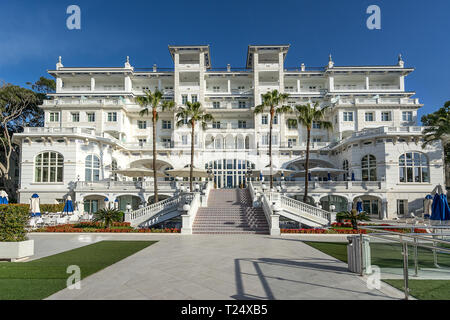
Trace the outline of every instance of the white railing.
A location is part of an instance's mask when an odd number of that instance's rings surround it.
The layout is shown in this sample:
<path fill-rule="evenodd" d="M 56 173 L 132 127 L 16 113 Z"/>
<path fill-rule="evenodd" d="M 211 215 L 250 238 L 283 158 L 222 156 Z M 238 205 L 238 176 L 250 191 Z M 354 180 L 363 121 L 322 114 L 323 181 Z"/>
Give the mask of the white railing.
<path fill-rule="evenodd" d="M 181 233 L 184 234 L 192 234 L 192 227 L 198 210 L 201 204 L 200 195 L 199 193 L 195 193 L 194 197 L 190 203 L 190 207 L 188 211 L 180 217 L 182 217 L 182 224 Z"/>
<path fill-rule="evenodd" d="M 282 195 L 280 197 L 280 204 L 283 209 L 287 208 L 292 212 L 297 214 L 300 216 L 309 216 L 310 220 L 311 220 L 320 224 L 327 224 L 331 223 L 331 213 L 322 209 L 313 206 L 286 196 Z"/>
<path fill-rule="evenodd" d="M 146 221 L 150 219 L 154 216 L 166 210 L 171 209 L 177 209 L 180 202 L 185 201 L 189 198 L 189 194 L 187 195 L 180 195 L 170 198 L 161 201 L 150 205 L 125 214 L 125 222 L 130 222 L 131 226 L 135 227 Z"/>

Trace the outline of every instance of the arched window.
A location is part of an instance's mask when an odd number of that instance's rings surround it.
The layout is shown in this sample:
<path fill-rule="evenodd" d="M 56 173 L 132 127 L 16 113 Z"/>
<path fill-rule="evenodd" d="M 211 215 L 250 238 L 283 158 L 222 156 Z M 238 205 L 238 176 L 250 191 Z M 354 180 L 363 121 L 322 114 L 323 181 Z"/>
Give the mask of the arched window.
<path fill-rule="evenodd" d="M 399 158 L 399 176 L 400 182 L 405 182 L 426 183 L 430 182 L 429 169 L 429 164 L 428 159 L 426 155 L 418 152 L 407 152 L 409 153 L 402 154 Z"/>
<path fill-rule="evenodd" d="M 343 175 L 344 181 L 348 180 L 349 174 L 349 164 L 348 160 L 344 160 L 343 163 L 342 167 L 345 172 Z"/>
<path fill-rule="evenodd" d="M 38 154 L 35 159 L 35 182 L 47 183 L 56 182 L 63 182 L 63 169 L 64 157 L 59 153 L 50 151 Z"/>
<path fill-rule="evenodd" d="M 100 161 L 98 157 L 94 155 L 88 155 L 85 160 L 85 181 L 90 182 L 95 181 L 99 181 L 100 175 Z"/>
<path fill-rule="evenodd" d="M 372 155 L 367 155 L 362 158 L 361 164 L 362 172 L 362 181 L 377 181 L 376 162 L 376 157 Z"/>

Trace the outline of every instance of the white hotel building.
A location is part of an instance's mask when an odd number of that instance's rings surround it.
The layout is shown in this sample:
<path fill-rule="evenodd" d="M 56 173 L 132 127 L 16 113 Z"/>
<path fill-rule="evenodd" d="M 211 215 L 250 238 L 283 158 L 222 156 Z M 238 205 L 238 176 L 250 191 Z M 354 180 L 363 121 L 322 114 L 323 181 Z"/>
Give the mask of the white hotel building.
<path fill-rule="evenodd" d="M 326 67 L 310 68 L 303 64 L 293 69 L 283 65 L 290 45 L 249 45 L 245 68 L 213 68 L 209 45 L 194 46 L 168 46 L 174 63 L 174 68 L 134 68 L 127 59 L 123 67 L 64 67 L 60 59 L 55 69 L 47 71 L 56 79 L 57 88 L 52 100 L 48 100 L 41 106 L 45 112 L 45 126 L 41 128 L 25 128 L 23 133 L 15 134 L 15 141 L 21 145 L 19 201 L 26 204 L 33 193 L 38 193 L 42 203 L 55 203 L 70 195 L 82 210 L 93 211 L 104 206 L 104 197 L 112 201 L 119 199 L 122 210 L 128 201 L 135 207 L 148 201 L 153 195 L 153 185 L 151 177 L 138 181 L 113 174 L 111 170 L 152 165 L 151 116 L 139 117 L 140 106 L 133 100 L 146 89 L 163 91 L 165 99 L 173 99 L 178 107 L 186 101 L 199 101 L 216 120 L 206 130 L 196 129 L 195 166 L 201 168 L 212 167 L 217 188 L 236 187 L 243 185 L 248 167 L 257 171 L 268 165 L 268 114 L 254 114 L 254 107 L 261 103 L 261 94 L 274 89 L 290 94 L 287 102 L 292 105 L 318 101 L 323 105 L 329 105 L 328 119 L 334 127 L 330 132 L 317 127 L 312 129 L 311 166 L 344 169 L 346 173 L 333 174 L 330 181 L 325 177 L 312 177 L 309 193 L 312 202 L 321 203 L 324 210 L 334 203 L 336 210 L 347 209 L 358 198 L 363 199 L 364 209 L 374 216 L 388 219 L 422 210 L 424 197 L 438 184 L 444 185 L 443 151 L 440 143 L 422 149 L 422 128 L 417 123 L 417 110 L 422 107 L 414 92 L 405 90 L 405 78 L 415 69 L 405 67 L 400 56 L 397 65 L 352 66 L 336 66 L 330 57 Z M 190 127 L 176 127 L 175 112 L 161 113 L 157 125 L 158 169 L 182 168 L 190 162 Z M 287 120 L 295 115 L 277 116 L 274 126 L 274 167 L 303 170 L 306 146 L 306 128 L 287 126 Z M 289 196 L 301 199 L 303 192 L 303 177 L 282 183 L 282 192 Z M 174 182 L 161 177 L 160 194 L 168 197 L 175 192 Z"/>

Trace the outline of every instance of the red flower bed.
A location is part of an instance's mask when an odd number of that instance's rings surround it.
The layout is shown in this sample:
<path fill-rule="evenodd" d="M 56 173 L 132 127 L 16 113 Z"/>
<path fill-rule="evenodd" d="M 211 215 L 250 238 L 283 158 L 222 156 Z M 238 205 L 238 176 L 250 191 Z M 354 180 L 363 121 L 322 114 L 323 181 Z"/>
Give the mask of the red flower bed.
<path fill-rule="evenodd" d="M 131 225 L 128 223 L 115 223 L 111 229 L 99 228 L 100 224 L 92 222 L 84 222 L 76 225 L 83 225 L 83 228 L 75 227 L 71 224 L 67 224 L 55 226 L 50 226 L 42 228 L 35 230 L 35 232 L 54 232 L 71 233 L 94 232 L 120 233 L 180 233 L 180 229 L 176 228 L 152 229 L 145 229 L 123 228 L 113 228 L 116 227 L 128 227 Z"/>

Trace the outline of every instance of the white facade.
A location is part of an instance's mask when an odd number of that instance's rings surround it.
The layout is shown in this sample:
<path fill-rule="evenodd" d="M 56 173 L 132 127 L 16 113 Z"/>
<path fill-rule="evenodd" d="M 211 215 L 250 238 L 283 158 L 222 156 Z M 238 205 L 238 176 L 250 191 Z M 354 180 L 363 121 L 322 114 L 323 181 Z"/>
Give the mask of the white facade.
<path fill-rule="evenodd" d="M 131 178 L 113 177 L 111 170 L 151 164 L 152 155 L 151 118 L 139 116 L 140 107 L 133 100 L 146 89 L 163 91 L 165 98 L 174 100 L 178 107 L 185 102 L 198 100 L 215 119 L 206 130 L 196 129 L 195 166 L 202 168 L 212 166 L 217 187 L 236 187 L 242 184 L 249 164 L 256 171 L 268 165 L 268 114 L 254 114 L 254 107 L 261 103 L 261 94 L 274 89 L 289 93 L 288 103 L 292 105 L 318 101 L 331 107 L 327 116 L 334 126 L 331 131 L 313 128 L 311 165 L 349 170 L 348 174 L 331 175 L 332 182 L 320 177 L 311 183 L 310 195 L 313 201 L 328 205 L 326 196 L 332 195 L 331 202 L 338 202 L 341 209 L 359 197 L 375 216 L 388 218 L 422 209 L 422 199 L 438 184 L 444 184 L 443 152 L 440 144 L 421 149 L 422 127 L 417 126 L 417 110 L 422 106 L 411 91 L 405 91 L 405 77 L 415 69 L 405 67 L 400 56 L 397 66 L 335 66 L 330 56 L 328 64 L 322 68 L 309 68 L 302 64 L 297 68 L 286 68 L 283 63 L 290 45 L 248 46 L 246 68 L 236 69 L 229 67 L 218 70 L 212 68 L 209 46 L 168 46 L 175 67 L 142 69 L 131 67 L 128 58 L 123 68 L 92 68 L 64 67 L 60 60 L 50 74 L 56 78 L 57 88 L 53 99 L 44 102 L 45 124 L 44 128 L 27 128 L 14 138 L 22 145 L 20 191 L 20 201 L 26 204 L 33 193 L 39 193 L 42 203 L 54 203 L 70 194 L 78 204 L 90 209 L 104 206 L 104 197 L 110 201 L 133 202 L 133 207 L 153 196 L 152 181 L 133 182 Z M 171 111 L 160 114 L 157 125 L 158 167 L 162 170 L 169 168 L 182 168 L 190 162 L 190 127 L 175 127 L 175 113 Z M 289 128 L 286 121 L 294 115 L 279 115 L 274 128 L 273 150 L 274 166 L 281 168 L 303 169 L 306 145 L 306 131 L 303 127 Z M 288 181 L 283 186 L 284 192 L 293 197 L 302 197 L 303 181 Z M 173 182 L 160 182 L 160 193 L 168 196 L 174 192 Z M 400 176 L 400 166 L 406 174 L 405 180 Z M 419 163 L 407 159 L 421 156 Z M 403 166 L 402 154 L 407 158 Z"/>

